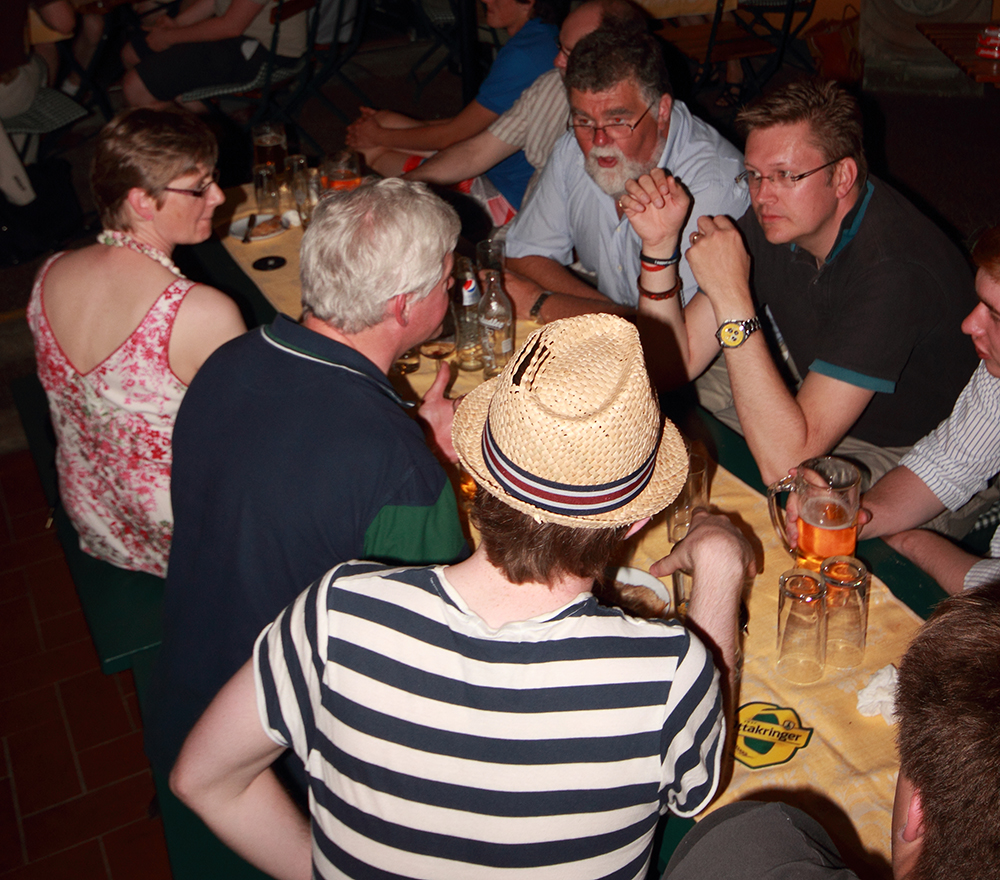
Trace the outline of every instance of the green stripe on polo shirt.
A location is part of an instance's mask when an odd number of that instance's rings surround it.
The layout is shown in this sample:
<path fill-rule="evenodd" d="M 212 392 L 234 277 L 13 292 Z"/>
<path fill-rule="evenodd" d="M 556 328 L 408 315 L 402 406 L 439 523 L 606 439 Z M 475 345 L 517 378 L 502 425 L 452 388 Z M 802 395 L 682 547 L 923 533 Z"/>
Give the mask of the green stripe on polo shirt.
<path fill-rule="evenodd" d="M 454 493 L 450 483 L 446 479 L 441 493 L 433 506 L 388 505 L 382 508 L 366 531 L 364 543 L 364 558 L 391 563 L 409 564 L 442 563 L 457 561 L 466 549 L 464 536 L 461 529 Z"/>
<path fill-rule="evenodd" d="M 895 392 L 895 382 L 873 377 L 851 370 L 833 365 L 827 362 L 817 359 L 810 365 L 809 370 L 847 383 L 852 385 L 877 392 L 890 394 Z"/>

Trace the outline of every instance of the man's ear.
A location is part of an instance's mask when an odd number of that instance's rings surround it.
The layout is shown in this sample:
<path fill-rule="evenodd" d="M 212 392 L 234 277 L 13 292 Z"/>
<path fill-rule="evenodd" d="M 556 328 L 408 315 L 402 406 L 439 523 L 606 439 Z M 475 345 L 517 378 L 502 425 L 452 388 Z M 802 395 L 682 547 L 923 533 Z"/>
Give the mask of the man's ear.
<path fill-rule="evenodd" d="M 922 813 L 922 801 L 920 791 L 914 787 L 911 792 L 906 814 L 906 822 L 900 833 L 903 840 L 909 843 L 919 840 L 924 835 L 924 827 Z"/>
<path fill-rule="evenodd" d="M 852 157 L 847 157 L 839 162 L 836 167 L 834 181 L 837 197 L 842 199 L 846 197 L 854 187 L 858 179 L 858 167 L 856 162 Z"/>
<path fill-rule="evenodd" d="M 140 218 L 147 221 L 152 219 L 157 209 L 156 199 L 151 196 L 139 187 L 134 187 L 129 190 L 126 199 L 127 203 L 138 216 Z"/>
<path fill-rule="evenodd" d="M 632 524 L 623 539 L 623 540 L 627 539 L 642 529 L 646 524 L 650 522 L 651 517 L 644 517 L 644 518 Z"/>
<path fill-rule="evenodd" d="M 666 139 L 669 129 L 670 117 L 673 99 L 669 94 L 665 94 L 661 97 L 657 111 L 657 125 L 662 136 Z"/>
<path fill-rule="evenodd" d="M 393 297 L 391 308 L 393 317 L 400 326 L 407 327 L 410 316 L 410 294 L 404 294 Z"/>

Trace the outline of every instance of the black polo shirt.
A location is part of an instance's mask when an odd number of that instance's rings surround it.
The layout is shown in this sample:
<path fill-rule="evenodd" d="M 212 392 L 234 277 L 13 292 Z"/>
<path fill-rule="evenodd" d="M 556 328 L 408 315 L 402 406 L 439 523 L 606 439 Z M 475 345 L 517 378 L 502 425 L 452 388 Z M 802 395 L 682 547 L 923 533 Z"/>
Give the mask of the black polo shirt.
<path fill-rule="evenodd" d="M 966 259 L 937 227 L 889 185 L 870 177 L 852 211 L 843 220 L 839 236 L 825 264 L 818 269 L 813 255 L 793 245 L 768 243 L 751 207 L 739 222 L 753 259 L 750 282 L 759 309 L 768 308 L 803 379 L 809 370 L 875 391 L 874 397 L 848 434 L 880 446 L 911 446 L 947 416 L 978 361 L 973 346 L 960 330 L 961 322 L 975 304 L 973 277 Z"/>

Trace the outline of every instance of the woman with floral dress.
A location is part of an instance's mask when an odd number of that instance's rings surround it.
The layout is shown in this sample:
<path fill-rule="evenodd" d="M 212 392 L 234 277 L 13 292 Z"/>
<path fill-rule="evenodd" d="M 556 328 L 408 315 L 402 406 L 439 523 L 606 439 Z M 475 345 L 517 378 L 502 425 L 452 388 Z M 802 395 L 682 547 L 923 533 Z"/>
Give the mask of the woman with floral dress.
<path fill-rule="evenodd" d="M 173 527 L 169 489 L 172 427 L 182 398 L 195 372 L 218 346 L 246 330 L 236 303 L 216 289 L 185 279 L 170 258 L 176 245 L 203 242 L 211 234 L 213 210 L 224 200 L 216 181 L 217 144 L 206 125 L 187 112 L 140 109 L 119 114 L 98 136 L 91 183 L 104 228 L 95 245 L 51 257 L 38 273 L 28 309 L 40 379 L 47 393 L 56 439 L 60 497 L 86 553 L 127 569 L 165 576 Z"/>

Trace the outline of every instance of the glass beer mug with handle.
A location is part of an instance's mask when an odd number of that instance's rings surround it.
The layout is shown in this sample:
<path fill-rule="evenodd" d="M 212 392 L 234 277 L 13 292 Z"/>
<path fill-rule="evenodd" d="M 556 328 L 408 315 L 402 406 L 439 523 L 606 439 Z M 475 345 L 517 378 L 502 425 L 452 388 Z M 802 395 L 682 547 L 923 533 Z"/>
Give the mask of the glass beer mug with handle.
<path fill-rule="evenodd" d="M 861 477 L 857 468 L 848 461 L 830 456 L 811 459 L 801 463 L 795 473 L 771 485 L 768 490 L 769 511 L 775 531 L 789 553 L 795 557 L 797 566 L 818 572 L 824 560 L 833 556 L 853 556 L 856 546 Z M 792 549 L 784 519 L 778 505 L 778 496 L 785 492 L 793 493 L 795 497 L 789 500 L 787 515 L 794 516 L 798 536 L 796 548 Z"/>

